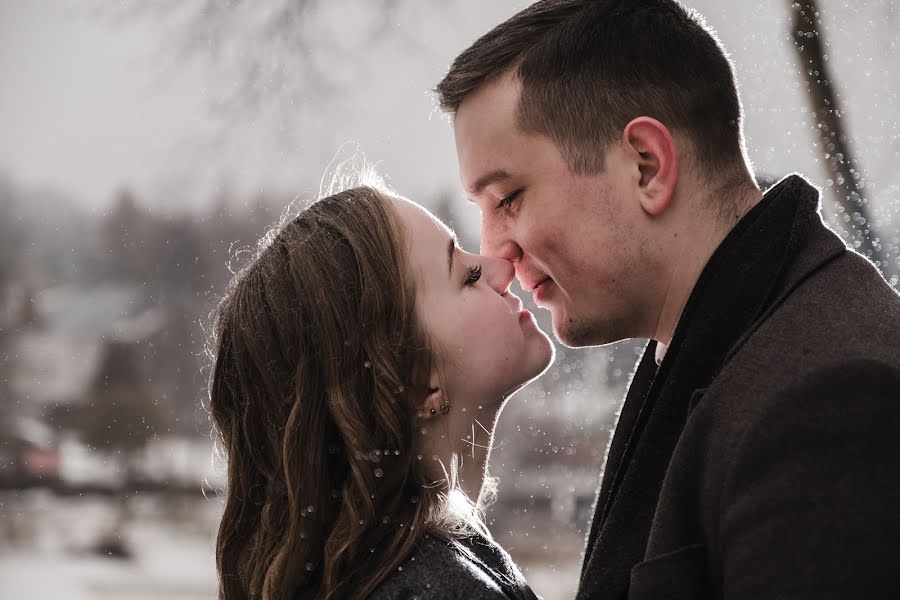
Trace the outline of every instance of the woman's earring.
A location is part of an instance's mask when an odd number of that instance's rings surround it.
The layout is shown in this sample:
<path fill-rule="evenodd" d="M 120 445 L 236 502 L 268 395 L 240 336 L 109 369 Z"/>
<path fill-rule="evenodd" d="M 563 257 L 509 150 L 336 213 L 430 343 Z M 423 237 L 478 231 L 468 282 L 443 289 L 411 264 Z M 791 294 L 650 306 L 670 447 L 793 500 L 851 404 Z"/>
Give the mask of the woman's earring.
<path fill-rule="evenodd" d="M 448 414 L 451 408 L 451 406 L 449 402 L 445 400 L 441 405 L 440 407 L 440 411 L 442 415 L 444 415 Z"/>
<path fill-rule="evenodd" d="M 431 409 L 430 412 L 430 413 L 432 416 L 436 415 L 437 411 L 435 409 Z"/>

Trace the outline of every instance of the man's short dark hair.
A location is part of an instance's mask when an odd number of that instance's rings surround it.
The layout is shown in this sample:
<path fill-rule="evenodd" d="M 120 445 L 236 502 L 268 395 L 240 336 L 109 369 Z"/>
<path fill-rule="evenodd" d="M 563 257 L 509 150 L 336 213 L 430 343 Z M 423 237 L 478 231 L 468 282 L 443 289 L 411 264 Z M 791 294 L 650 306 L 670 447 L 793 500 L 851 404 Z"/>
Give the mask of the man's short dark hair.
<path fill-rule="evenodd" d="M 700 15 L 671 0 L 540 0 L 491 30 L 458 56 L 436 89 L 441 108 L 454 116 L 464 100 L 483 85 L 511 71 L 522 83 L 517 119 L 522 132 L 546 135 L 557 145 L 573 172 L 601 173 L 606 147 L 620 136 L 626 124 L 638 116 L 654 117 L 672 130 L 685 133 L 694 145 L 694 158 L 704 171 L 730 170 L 743 163 L 740 104 L 731 63 Z"/>

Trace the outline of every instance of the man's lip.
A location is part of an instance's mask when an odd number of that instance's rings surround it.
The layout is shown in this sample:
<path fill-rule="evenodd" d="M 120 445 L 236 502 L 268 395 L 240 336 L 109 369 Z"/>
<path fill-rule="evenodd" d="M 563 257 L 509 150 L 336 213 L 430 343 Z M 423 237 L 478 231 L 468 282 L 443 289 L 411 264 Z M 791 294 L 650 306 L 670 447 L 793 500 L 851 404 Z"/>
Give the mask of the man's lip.
<path fill-rule="evenodd" d="M 540 286 L 549 281 L 550 281 L 550 277 L 545 277 L 537 282 L 533 285 L 530 291 L 533 293 L 537 291 Z"/>
<path fill-rule="evenodd" d="M 545 277 L 532 283 L 523 284 L 523 289 L 532 294 L 539 286 L 551 278 L 549 276 L 545 276 Z"/>
<path fill-rule="evenodd" d="M 536 303 L 539 303 L 543 300 L 546 293 L 552 280 L 549 276 L 536 284 L 532 290 L 533 294 L 533 298 Z"/>

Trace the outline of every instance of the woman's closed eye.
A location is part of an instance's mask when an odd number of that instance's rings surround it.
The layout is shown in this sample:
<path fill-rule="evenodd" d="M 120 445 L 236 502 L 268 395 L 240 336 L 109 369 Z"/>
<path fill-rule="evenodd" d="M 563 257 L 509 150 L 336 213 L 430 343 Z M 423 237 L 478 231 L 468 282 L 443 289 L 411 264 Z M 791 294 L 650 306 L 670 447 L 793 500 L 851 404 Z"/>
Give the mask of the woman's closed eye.
<path fill-rule="evenodd" d="M 470 286 L 475 284 L 480 279 L 482 271 L 481 265 L 474 265 L 468 267 L 468 275 L 465 281 L 465 285 Z"/>

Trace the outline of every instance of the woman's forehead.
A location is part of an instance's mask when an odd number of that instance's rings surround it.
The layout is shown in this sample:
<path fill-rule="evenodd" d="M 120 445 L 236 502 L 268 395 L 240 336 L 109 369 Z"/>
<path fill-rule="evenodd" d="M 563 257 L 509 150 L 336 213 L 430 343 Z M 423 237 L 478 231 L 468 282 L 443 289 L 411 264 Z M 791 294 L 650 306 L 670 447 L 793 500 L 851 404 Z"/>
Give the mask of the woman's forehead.
<path fill-rule="evenodd" d="M 414 277 L 418 283 L 420 296 L 429 296 L 428 292 L 434 288 L 439 280 L 448 278 L 448 249 L 450 240 L 455 238 L 454 232 L 428 211 L 419 205 L 406 199 L 398 198 L 394 204 L 406 232 L 410 266 Z"/>
<path fill-rule="evenodd" d="M 417 234 L 427 237 L 437 236 L 440 239 L 446 239 L 449 237 L 455 237 L 454 232 L 445 224 L 429 211 L 420 205 L 410 200 L 403 198 L 394 198 L 395 205 L 406 226 L 411 229 L 410 233 Z"/>

